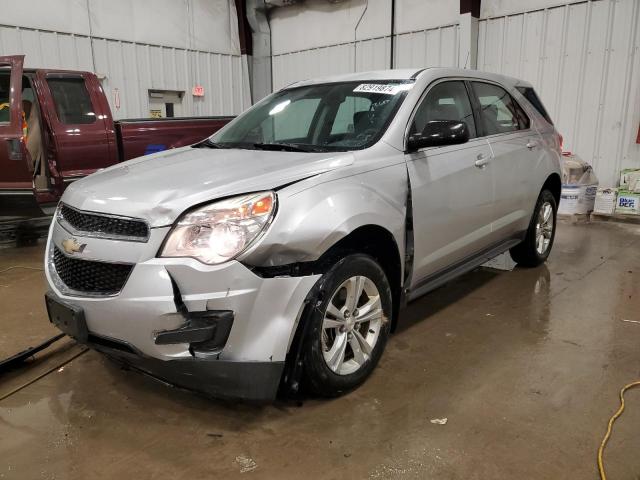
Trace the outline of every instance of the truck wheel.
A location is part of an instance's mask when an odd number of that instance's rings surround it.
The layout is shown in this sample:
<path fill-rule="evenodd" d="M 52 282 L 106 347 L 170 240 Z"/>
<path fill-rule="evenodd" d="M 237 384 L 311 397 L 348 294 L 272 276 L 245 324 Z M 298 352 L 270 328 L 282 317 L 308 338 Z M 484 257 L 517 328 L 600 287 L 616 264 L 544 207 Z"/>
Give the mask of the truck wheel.
<path fill-rule="evenodd" d="M 513 260 L 520 265 L 526 267 L 535 267 L 545 262 L 550 253 L 554 240 L 556 228 L 556 222 L 557 206 L 555 198 L 549 190 L 543 190 L 540 194 L 525 238 L 522 242 L 511 249 L 510 253 Z"/>
<path fill-rule="evenodd" d="M 362 384 L 375 368 L 384 350 L 389 333 L 392 308 L 392 297 L 390 287 L 384 272 L 380 266 L 372 257 L 361 254 L 352 254 L 340 260 L 321 278 L 313 307 L 308 309 L 306 334 L 304 339 L 303 360 L 305 379 L 315 394 L 331 397 L 340 395 Z"/>

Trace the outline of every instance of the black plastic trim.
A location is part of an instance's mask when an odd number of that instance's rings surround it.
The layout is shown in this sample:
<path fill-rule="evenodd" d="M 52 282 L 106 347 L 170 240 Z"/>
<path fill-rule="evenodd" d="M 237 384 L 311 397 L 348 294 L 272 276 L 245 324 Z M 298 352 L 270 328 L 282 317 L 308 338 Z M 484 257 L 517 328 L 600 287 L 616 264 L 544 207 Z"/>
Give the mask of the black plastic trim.
<path fill-rule="evenodd" d="M 324 273 L 326 269 L 318 260 L 314 261 L 304 262 L 299 262 L 275 266 L 256 266 L 244 265 L 248 268 L 255 274 L 262 278 L 289 277 L 298 277 L 307 276 Z"/>
<path fill-rule="evenodd" d="M 269 403 L 275 400 L 284 367 L 284 362 L 246 362 L 226 361 L 214 359 L 190 358 L 165 361 L 139 354 L 132 354 L 122 350 L 111 348 L 103 345 L 89 344 L 94 348 L 117 361 L 164 383 L 213 397 L 232 400 L 239 400 L 251 403 Z"/>
<path fill-rule="evenodd" d="M 131 118 L 116 120 L 115 123 L 123 124 L 128 123 L 135 123 L 158 122 L 160 123 L 168 121 L 196 121 L 219 120 L 232 120 L 236 118 L 235 116 L 193 116 L 191 117 L 182 117 L 160 118 Z"/>
<path fill-rule="evenodd" d="M 413 210 L 412 199 L 412 189 L 410 176 L 407 166 L 407 191 L 405 221 L 405 241 L 404 264 L 404 277 L 401 287 L 400 308 L 407 306 L 409 289 L 406 287 L 410 284 L 413 273 L 414 259 L 415 253 L 414 244 L 415 240 L 414 235 Z"/>
<path fill-rule="evenodd" d="M 460 261 L 453 264 L 416 282 L 411 288 L 408 294 L 409 301 L 413 300 L 478 267 L 487 261 L 500 254 L 505 252 L 522 241 L 526 235 L 526 231 L 522 231 L 503 241 L 499 242 L 465 258 Z"/>
<path fill-rule="evenodd" d="M 234 318 L 234 313 L 230 310 L 217 311 L 190 312 L 183 314 L 186 318 L 186 322 L 177 329 L 156 332 L 154 340 L 157 345 L 165 345 L 185 343 L 191 344 L 191 348 L 196 351 L 204 350 L 209 351 L 222 349 L 226 343 L 232 327 Z"/>

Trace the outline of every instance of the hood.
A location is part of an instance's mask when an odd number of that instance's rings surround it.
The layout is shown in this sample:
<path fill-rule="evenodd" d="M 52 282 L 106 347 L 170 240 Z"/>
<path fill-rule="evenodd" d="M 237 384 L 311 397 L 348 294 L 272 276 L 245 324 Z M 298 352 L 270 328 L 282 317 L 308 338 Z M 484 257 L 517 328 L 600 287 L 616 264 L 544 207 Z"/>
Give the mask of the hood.
<path fill-rule="evenodd" d="M 315 153 L 228 149 L 215 149 L 184 147 L 128 161 L 105 169 L 76 182 L 69 186 L 62 197 L 62 201 L 78 209 L 146 219 L 152 228 L 172 224 L 182 212 L 195 205 L 230 195 L 270 189 L 311 176 L 352 164 L 354 158 L 352 153 Z"/>

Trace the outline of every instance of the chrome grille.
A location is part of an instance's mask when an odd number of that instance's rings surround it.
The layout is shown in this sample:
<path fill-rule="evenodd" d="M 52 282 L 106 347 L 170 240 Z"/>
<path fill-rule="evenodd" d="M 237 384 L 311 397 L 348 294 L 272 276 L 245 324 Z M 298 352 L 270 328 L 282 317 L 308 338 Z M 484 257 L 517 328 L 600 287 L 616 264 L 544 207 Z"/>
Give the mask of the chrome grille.
<path fill-rule="evenodd" d="M 119 293 L 124 286 L 132 270 L 134 265 L 102 262 L 67 257 L 61 250 L 54 246 L 53 262 L 57 275 L 67 288 L 81 294 L 83 293 L 97 295 L 113 295 Z"/>
<path fill-rule="evenodd" d="M 80 211 L 63 204 L 59 212 L 59 218 L 64 222 L 71 226 L 76 232 L 72 232 L 89 236 L 94 236 L 110 238 L 118 238 L 139 241 L 146 241 L 149 236 L 149 227 L 144 221 L 140 220 L 102 214 L 96 213 L 92 213 Z"/>

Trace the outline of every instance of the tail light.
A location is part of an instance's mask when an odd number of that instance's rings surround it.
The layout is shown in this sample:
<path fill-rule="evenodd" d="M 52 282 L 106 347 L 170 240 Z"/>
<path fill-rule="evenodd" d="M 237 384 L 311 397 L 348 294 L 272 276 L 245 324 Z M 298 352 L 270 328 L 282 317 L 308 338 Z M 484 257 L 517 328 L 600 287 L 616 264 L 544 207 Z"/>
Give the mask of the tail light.
<path fill-rule="evenodd" d="M 558 141 L 560 152 L 563 152 L 563 139 L 564 141 L 562 134 L 558 133 Z"/>

